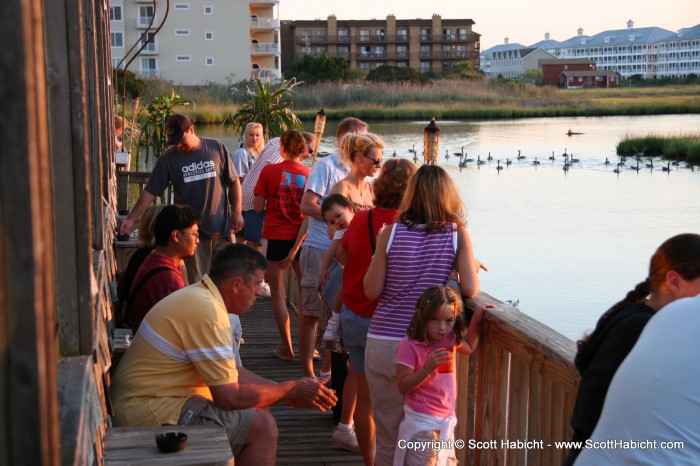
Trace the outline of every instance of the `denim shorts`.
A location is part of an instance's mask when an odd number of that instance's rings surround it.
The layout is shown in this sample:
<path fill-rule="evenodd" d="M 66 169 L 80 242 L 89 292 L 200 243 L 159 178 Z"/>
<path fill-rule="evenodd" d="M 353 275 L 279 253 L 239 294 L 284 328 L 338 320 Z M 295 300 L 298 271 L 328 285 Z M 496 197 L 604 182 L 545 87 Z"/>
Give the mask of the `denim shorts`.
<path fill-rule="evenodd" d="M 341 313 L 341 320 L 342 336 L 345 349 L 347 350 L 354 369 L 358 373 L 365 373 L 365 351 L 367 340 L 367 334 L 371 321 L 371 317 L 363 317 L 356 314 L 343 303 Z"/>
<path fill-rule="evenodd" d="M 261 238 L 265 216 L 265 212 L 257 214 L 254 210 L 249 210 L 242 213 L 244 221 L 243 238 L 250 243 L 258 244 L 262 244 L 262 238 Z"/>

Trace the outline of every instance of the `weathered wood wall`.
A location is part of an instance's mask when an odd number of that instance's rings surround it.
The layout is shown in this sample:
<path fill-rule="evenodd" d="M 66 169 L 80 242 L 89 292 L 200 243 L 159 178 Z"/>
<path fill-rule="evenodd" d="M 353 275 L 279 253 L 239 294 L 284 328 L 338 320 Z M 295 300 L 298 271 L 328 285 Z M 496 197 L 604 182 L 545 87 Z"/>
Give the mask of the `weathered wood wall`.
<path fill-rule="evenodd" d="M 109 22 L 109 7 L 106 0 L 71 0 L 43 2 L 39 0 L 5 0 L 0 3 L 0 35 L 4 44 L 1 60 L 0 94 L 4 112 L 0 116 L 0 136 L 6 146 L 0 154 L 0 397 L 0 464 L 22 465 L 89 464 L 100 463 L 107 410 L 104 388 L 110 363 L 109 332 L 112 299 L 109 286 L 114 272 L 113 245 L 116 199 L 116 180 L 113 156 L 114 147 Z"/>

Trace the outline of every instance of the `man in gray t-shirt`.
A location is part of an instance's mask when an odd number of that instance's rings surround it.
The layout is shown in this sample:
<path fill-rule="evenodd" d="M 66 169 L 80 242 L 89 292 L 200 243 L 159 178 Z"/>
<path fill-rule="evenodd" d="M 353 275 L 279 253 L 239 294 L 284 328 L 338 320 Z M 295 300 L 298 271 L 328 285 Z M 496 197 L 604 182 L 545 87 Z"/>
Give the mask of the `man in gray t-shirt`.
<path fill-rule="evenodd" d="M 194 126 L 184 114 L 174 114 L 166 122 L 167 143 L 171 146 L 158 159 L 146 186 L 128 216 L 120 223 L 118 230 L 120 234 L 125 234 L 133 230 L 133 223 L 158 196 L 162 196 L 169 183 L 173 186 L 176 204 L 187 205 L 200 214 L 199 235 L 200 240 L 195 257 L 186 260 L 189 284 L 200 280 L 202 275 L 209 272 L 212 256 L 215 250 L 231 241 L 231 233 L 242 229 L 243 221 L 241 210 L 241 187 L 238 175 L 231 162 L 229 154 L 224 144 L 215 139 L 198 137 L 194 132 Z"/>

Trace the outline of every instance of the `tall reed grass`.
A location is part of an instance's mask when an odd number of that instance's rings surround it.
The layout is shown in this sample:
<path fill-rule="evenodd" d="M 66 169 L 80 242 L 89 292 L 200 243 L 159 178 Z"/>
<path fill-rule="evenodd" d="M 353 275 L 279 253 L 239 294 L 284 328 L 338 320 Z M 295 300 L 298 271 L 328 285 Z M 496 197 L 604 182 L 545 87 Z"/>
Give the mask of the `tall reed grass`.
<path fill-rule="evenodd" d="M 636 155 L 643 154 L 646 156 L 662 156 L 666 159 L 675 160 L 684 160 L 693 164 L 700 164 L 700 134 L 690 134 L 668 135 L 649 134 L 644 136 L 628 136 L 618 143 L 616 148 L 618 155 Z"/>
<path fill-rule="evenodd" d="M 339 119 L 349 115 L 370 119 L 458 118 L 516 118 L 572 116 L 643 115 L 679 113 L 700 113 L 700 85 L 666 86 L 662 87 L 565 90 L 547 86 L 539 87 L 515 80 L 493 79 L 489 80 L 438 80 L 428 84 L 400 83 L 374 83 L 368 82 L 303 84 L 296 87 L 289 97 L 293 102 L 292 110 L 303 119 L 313 118 L 321 106 L 330 119 Z M 182 98 L 194 102 L 186 111 L 195 123 L 221 123 L 225 115 L 237 109 L 245 95 L 245 83 L 227 85 L 207 84 L 199 86 L 174 86 L 169 82 L 155 81 L 144 91 L 144 96 L 169 94 L 173 88 Z"/>

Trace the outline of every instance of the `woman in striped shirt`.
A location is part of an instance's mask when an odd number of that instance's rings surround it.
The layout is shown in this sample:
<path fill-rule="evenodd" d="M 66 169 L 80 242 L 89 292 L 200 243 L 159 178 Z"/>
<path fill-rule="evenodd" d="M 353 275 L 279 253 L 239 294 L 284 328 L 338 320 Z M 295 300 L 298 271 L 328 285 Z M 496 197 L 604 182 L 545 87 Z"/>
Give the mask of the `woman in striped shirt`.
<path fill-rule="evenodd" d="M 401 419 L 403 415 L 403 397 L 398 390 L 396 380 L 396 350 L 401 339 L 405 336 L 419 297 L 430 286 L 444 286 L 453 271 L 459 273 L 459 287 L 463 296 L 473 299 L 479 291 L 478 269 L 484 268 L 474 256 L 471 241 L 465 225 L 466 209 L 452 180 L 442 168 L 436 165 L 423 165 L 412 179 L 408 187 L 397 222 L 391 227 L 382 228 L 377 238 L 376 251 L 363 282 L 367 299 L 380 299 L 368 332 L 365 366 L 376 423 L 376 466 L 392 464 Z"/>

